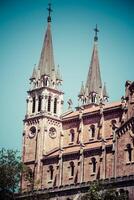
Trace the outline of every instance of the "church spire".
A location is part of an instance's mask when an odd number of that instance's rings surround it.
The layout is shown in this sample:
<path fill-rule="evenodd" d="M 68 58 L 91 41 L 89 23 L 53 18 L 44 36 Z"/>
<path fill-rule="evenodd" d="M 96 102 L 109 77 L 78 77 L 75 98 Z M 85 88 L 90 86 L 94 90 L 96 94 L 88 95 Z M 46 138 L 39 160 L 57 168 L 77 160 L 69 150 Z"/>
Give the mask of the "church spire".
<path fill-rule="evenodd" d="M 101 97 L 102 85 L 101 76 L 99 63 L 98 50 L 97 44 L 98 40 L 98 33 L 99 31 L 97 25 L 96 26 L 94 30 L 95 32 L 94 41 L 93 50 L 91 60 L 88 74 L 87 79 L 85 86 L 85 94 L 86 104 L 93 103 L 99 103 L 100 95 Z"/>
<path fill-rule="evenodd" d="M 99 99 L 102 86 L 101 76 L 99 63 L 98 50 L 97 46 L 98 36 L 97 34 L 99 31 L 97 27 L 97 24 L 95 30 L 94 28 L 95 34 L 94 41 L 93 52 L 92 54 L 90 66 L 87 78 L 86 87 L 88 90 L 88 95 L 89 95 L 88 99 L 90 103 L 98 103 L 98 99 Z"/>
<path fill-rule="evenodd" d="M 51 77 L 53 73 L 55 70 L 54 58 L 53 51 L 52 37 L 51 32 L 51 24 L 50 26 L 51 19 L 51 15 L 50 15 L 52 11 L 51 6 L 51 4 L 49 4 L 48 11 L 48 19 L 47 17 L 48 24 L 44 40 L 42 49 L 40 58 L 38 67 L 40 70 L 40 74 L 41 76 L 46 75 L 50 77 Z"/>
<path fill-rule="evenodd" d="M 58 89 L 62 82 L 61 76 L 59 71 L 60 70 L 55 67 L 55 65 L 53 51 L 53 47 L 51 29 L 51 14 L 52 10 L 51 8 L 51 4 L 48 4 L 48 9 L 47 7 L 48 12 L 47 23 L 47 29 L 45 35 L 41 52 L 40 58 L 39 60 L 38 69 L 34 69 L 33 72 L 32 76 L 30 79 L 32 86 L 31 84 L 31 88 L 33 87 L 35 88 L 42 87 L 46 86 L 54 89 Z"/>

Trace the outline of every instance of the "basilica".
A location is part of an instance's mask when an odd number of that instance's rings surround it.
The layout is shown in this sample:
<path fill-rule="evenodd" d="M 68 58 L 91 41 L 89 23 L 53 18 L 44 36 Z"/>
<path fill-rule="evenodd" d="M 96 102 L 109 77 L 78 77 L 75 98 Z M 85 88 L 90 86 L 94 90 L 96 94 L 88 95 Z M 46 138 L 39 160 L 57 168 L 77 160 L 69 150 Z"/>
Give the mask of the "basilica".
<path fill-rule="evenodd" d="M 55 65 L 53 47 L 51 28 L 51 5 L 49 4 L 48 10 L 47 27 L 42 48 L 38 66 L 35 66 L 30 78 L 30 87 L 26 101 L 27 105 L 26 115 L 23 121 L 24 125 L 23 134 L 23 146 L 22 161 L 29 169 L 30 176 L 33 178 L 32 189 L 41 199 L 46 199 L 46 195 L 50 195 L 48 199 L 54 200 L 79 200 L 81 196 L 88 191 L 91 182 L 97 180 L 102 181 L 104 185 L 112 185 L 118 190 L 124 192 L 128 191 L 129 199 L 132 200 L 134 196 L 134 82 L 127 80 L 124 84 L 125 92 L 118 102 L 109 102 L 109 98 L 105 84 L 102 84 L 101 76 L 98 53 L 98 29 L 97 24 L 94 30 L 95 34 L 93 40 L 93 47 L 89 69 L 87 73 L 86 82 L 82 84 L 78 91 L 79 105 L 73 111 L 71 99 L 68 102 L 68 108 L 66 112 L 63 112 L 64 98 L 64 93 L 61 89 L 61 85 L 63 81 L 59 67 Z M 31 188 L 31 184 L 22 174 L 21 185 L 21 194 L 17 199 L 29 199 Z"/>

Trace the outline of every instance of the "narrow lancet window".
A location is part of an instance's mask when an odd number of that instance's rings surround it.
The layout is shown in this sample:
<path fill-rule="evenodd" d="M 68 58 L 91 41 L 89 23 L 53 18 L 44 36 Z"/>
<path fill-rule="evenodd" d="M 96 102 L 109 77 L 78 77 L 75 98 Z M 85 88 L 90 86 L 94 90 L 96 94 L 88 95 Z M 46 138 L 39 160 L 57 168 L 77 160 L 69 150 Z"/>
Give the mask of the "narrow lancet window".
<path fill-rule="evenodd" d="M 50 176 L 50 180 L 53 180 L 53 170 L 54 172 L 53 166 L 50 166 L 49 168 Z"/>
<path fill-rule="evenodd" d="M 32 113 L 36 112 L 35 111 L 35 107 L 36 101 L 35 97 L 33 97 L 33 101 L 32 108 Z"/>
<path fill-rule="evenodd" d="M 74 163 L 73 161 L 71 162 L 70 163 L 70 173 L 71 177 L 74 176 L 74 166 L 75 168 Z"/>
<path fill-rule="evenodd" d="M 44 85 L 47 86 L 48 86 L 48 78 L 46 77 L 44 81 Z"/>
<path fill-rule="evenodd" d="M 56 115 L 57 111 L 57 98 L 55 98 L 54 101 L 54 112 Z"/>
<path fill-rule="evenodd" d="M 95 125 L 91 125 L 90 128 L 90 137 L 93 138 L 95 137 Z"/>
<path fill-rule="evenodd" d="M 74 142 L 75 134 L 74 129 L 71 129 L 70 132 L 70 142 L 73 143 Z"/>
<path fill-rule="evenodd" d="M 41 110 L 42 102 L 42 96 L 40 95 L 38 99 L 38 112 L 42 111 Z"/>
<path fill-rule="evenodd" d="M 91 103 L 95 103 L 95 96 L 93 94 L 91 97 Z"/>
<path fill-rule="evenodd" d="M 127 152 L 128 156 L 127 154 L 128 160 L 127 158 L 128 162 L 131 162 L 132 160 L 132 151 L 131 144 L 127 144 L 126 146 L 127 148 Z"/>
<path fill-rule="evenodd" d="M 48 99 L 48 112 L 52 111 L 51 110 L 51 96 L 49 96 Z"/>
<path fill-rule="evenodd" d="M 95 173 L 96 171 L 96 159 L 94 157 L 90 160 L 92 160 L 92 172 Z"/>

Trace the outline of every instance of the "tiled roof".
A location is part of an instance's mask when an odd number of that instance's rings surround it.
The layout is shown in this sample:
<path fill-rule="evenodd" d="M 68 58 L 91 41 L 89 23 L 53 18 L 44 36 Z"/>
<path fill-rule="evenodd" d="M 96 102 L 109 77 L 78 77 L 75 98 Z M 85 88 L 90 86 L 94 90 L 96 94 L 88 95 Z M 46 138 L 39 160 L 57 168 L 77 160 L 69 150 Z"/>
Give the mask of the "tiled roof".
<path fill-rule="evenodd" d="M 83 114 L 87 114 L 90 113 L 91 114 L 100 110 L 100 106 L 91 106 L 89 107 L 88 107 L 83 110 Z M 111 103 L 107 103 L 104 107 L 104 111 L 108 109 L 113 109 L 117 107 L 121 106 L 121 102 L 113 102 Z M 65 120 L 69 118 L 73 118 L 74 116 L 74 118 L 78 116 L 80 112 L 78 111 L 80 110 L 77 110 L 73 112 L 68 114 L 63 117 L 63 120 Z"/>

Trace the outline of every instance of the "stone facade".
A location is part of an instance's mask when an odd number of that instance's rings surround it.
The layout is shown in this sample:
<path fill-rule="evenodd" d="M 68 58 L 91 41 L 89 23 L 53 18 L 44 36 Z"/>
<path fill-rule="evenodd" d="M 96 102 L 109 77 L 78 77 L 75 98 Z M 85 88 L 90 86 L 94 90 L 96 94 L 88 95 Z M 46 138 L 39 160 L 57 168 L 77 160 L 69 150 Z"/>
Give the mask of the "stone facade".
<path fill-rule="evenodd" d="M 109 103 L 104 100 L 107 100 L 106 87 L 101 93 L 98 88 L 102 88 L 99 67 L 99 63 L 96 43 L 99 37 L 95 36 L 93 53 L 87 83 L 92 85 L 92 92 L 89 86 L 87 95 L 86 91 L 86 87 L 82 86 L 79 96 L 83 103 L 73 112 L 71 108 L 71 102 L 69 102 L 69 109 L 66 113 L 62 113 L 63 97 L 64 93 L 60 89 L 60 85 L 62 81 L 59 71 L 55 69 L 53 54 L 52 39 L 50 25 L 51 17 L 49 12 L 48 22 L 48 26 L 45 37 L 38 69 L 34 69 L 31 79 L 31 88 L 28 92 L 27 105 L 27 112 L 24 121 L 23 144 L 23 161 L 29 168 L 33 177 L 33 188 L 40 197 L 49 193 L 51 199 L 78 199 L 81 194 L 87 191 L 91 181 L 100 180 L 106 185 L 108 179 L 117 189 L 124 188 L 128 190 L 130 198 L 132 200 L 134 195 L 134 184 L 132 183 L 134 172 L 134 82 L 127 81 L 125 86 L 126 90 L 124 97 L 118 102 Z M 21 198 L 27 199 L 29 194 L 25 193 L 30 189 L 30 183 L 22 176 L 21 186 L 22 192 Z M 96 83 L 93 85 L 93 74 L 96 74 Z"/>

